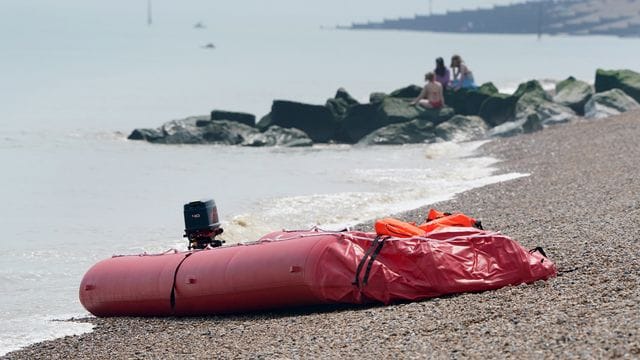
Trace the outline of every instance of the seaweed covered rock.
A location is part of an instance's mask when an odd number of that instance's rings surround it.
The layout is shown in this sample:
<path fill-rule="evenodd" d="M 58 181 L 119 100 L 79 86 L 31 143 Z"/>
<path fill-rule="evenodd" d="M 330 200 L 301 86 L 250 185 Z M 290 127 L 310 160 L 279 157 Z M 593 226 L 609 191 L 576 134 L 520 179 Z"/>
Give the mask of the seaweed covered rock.
<path fill-rule="evenodd" d="M 529 94 L 530 96 L 542 98 L 546 100 L 551 101 L 551 96 L 548 94 L 537 80 L 531 80 L 526 82 L 519 85 L 517 89 L 514 93 L 513 96 L 520 98 L 526 94 Z"/>
<path fill-rule="evenodd" d="M 407 122 L 419 117 L 421 110 L 416 106 L 411 105 L 407 100 L 393 97 L 386 97 L 381 101 L 377 107 L 377 113 L 376 115 L 381 125 L 387 125 L 395 123 Z"/>
<path fill-rule="evenodd" d="M 444 93 L 446 105 L 453 108 L 456 114 L 467 115 L 477 115 L 480 113 L 480 109 L 484 101 L 493 95 L 498 94 L 498 89 L 490 82 L 484 84 L 476 89 L 465 89 L 463 88 L 458 90 L 448 89 Z"/>
<path fill-rule="evenodd" d="M 596 94 L 585 104 L 585 118 L 596 119 L 619 114 L 631 110 L 640 109 L 640 104 L 622 90 L 617 88 Z"/>
<path fill-rule="evenodd" d="M 337 130 L 337 122 L 333 114 L 326 106 L 320 105 L 315 105 L 283 100 L 274 100 L 272 104 L 271 112 L 260 120 L 256 126 L 261 130 L 266 131 L 270 126 L 277 125 L 284 128 L 296 128 L 303 131 L 315 142 L 325 143 L 333 138 Z"/>
<path fill-rule="evenodd" d="M 488 126 L 483 119 L 477 116 L 469 116 L 457 115 L 435 127 L 435 134 L 440 138 L 446 141 L 454 141 L 458 142 L 475 140 L 483 138 L 488 130 Z"/>
<path fill-rule="evenodd" d="M 272 126 L 266 131 L 262 133 L 258 133 L 248 136 L 241 145 L 246 146 L 258 147 L 267 146 L 299 147 L 313 146 L 313 141 L 303 131 L 293 128 L 283 128 L 275 125 Z"/>
<path fill-rule="evenodd" d="M 576 118 L 575 112 L 567 106 L 547 100 L 547 97 L 540 97 L 538 93 L 534 92 L 529 92 L 521 96 L 516 103 L 515 116 L 515 121 L 519 121 L 527 118 L 532 114 L 536 114 L 543 125 L 551 125 L 570 121 Z"/>
<path fill-rule="evenodd" d="M 584 115 L 584 106 L 594 93 L 593 87 L 589 84 L 583 81 L 578 80 L 573 77 L 570 77 L 556 84 L 555 91 L 555 95 L 552 100 L 557 103 L 568 107 L 580 115 Z"/>
<path fill-rule="evenodd" d="M 433 124 L 428 121 L 420 119 L 416 119 L 408 122 L 389 125 L 375 131 L 366 136 L 357 143 L 361 145 L 396 145 L 422 143 L 430 143 L 435 141 L 436 137 Z"/>
<path fill-rule="evenodd" d="M 512 95 L 497 93 L 499 94 L 494 94 L 489 97 L 483 102 L 479 111 L 479 116 L 483 118 L 491 127 L 494 127 L 510 121 L 513 121 L 515 117 L 515 108 L 518 98 Z"/>
<path fill-rule="evenodd" d="M 391 97 L 387 97 L 377 104 L 377 108 L 376 116 L 380 124 L 387 125 L 397 123 L 407 122 L 417 118 L 431 121 L 436 125 L 449 119 L 454 115 L 453 109 L 447 107 L 440 109 L 426 109 L 420 106 L 412 105 L 405 99 Z"/>
<path fill-rule="evenodd" d="M 604 92 L 613 89 L 619 89 L 623 91 L 637 102 L 640 102 L 640 73 L 630 70 L 608 70 L 598 69 L 596 73 L 595 86 L 596 93 Z"/>
<path fill-rule="evenodd" d="M 512 116 L 513 120 L 501 123 L 490 130 L 488 134 L 491 136 L 499 136 L 503 137 L 532 132 L 542 130 L 544 126 L 568 122 L 576 118 L 576 114 L 572 109 L 567 106 L 550 101 L 550 96 L 534 83 L 528 81 L 522 89 L 526 91 L 516 92 L 519 96 L 516 101 Z"/>
<path fill-rule="evenodd" d="M 516 121 L 520 122 L 528 116 L 530 112 L 525 110 L 540 108 L 540 115 L 543 120 L 547 119 L 551 122 L 561 119 L 562 117 L 555 113 L 561 110 L 552 106 L 551 96 L 545 91 L 537 80 L 533 80 L 520 84 L 516 91 L 511 95 L 495 93 L 488 97 L 481 106 L 479 114 L 492 128 L 508 122 Z M 526 98 L 521 103 L 520 99 L 524 97 Z"/>
<path fill-rule="evenodd" d="M 252 114 L 240 112 L 234 112 L 222 110 L 213 110 L 210 117 L 211 121 L 224 120 L 230 121 L 234 121 L 250 126 L 255 126 L 256 117 Z"/>

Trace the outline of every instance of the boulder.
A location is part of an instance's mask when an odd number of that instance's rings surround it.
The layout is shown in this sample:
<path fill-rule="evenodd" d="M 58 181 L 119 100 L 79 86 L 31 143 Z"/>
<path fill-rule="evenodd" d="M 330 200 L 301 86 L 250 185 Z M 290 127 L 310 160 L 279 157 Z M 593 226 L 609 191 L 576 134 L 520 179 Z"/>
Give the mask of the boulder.
<path fill-rule="evenodd" d="M 348 111 L 349 107 L 359 104 L 344 88 L 338 89 L 334 98 L 328 99 L 325 105 L 333 115 L 335 119 L 339 119 L 344 117 Z"/>
<path fill-rule="evenodd" d="M 477 116 L 471 116 L 455 115 L 454 117 L 440 124 L 435 127 L 435 134 L 440 138 L 446 141 L 454 141 L 458 142 L 475 140 L 483 138 L 488 130 L 488 126 L 483 119 Z"/>
<path fill-rule="evenodd" d="M 366 136 L 357 143 L 360 145 L 395 145 L 421 143 L 430 143 L 435 141 L 436 137 L 433 124 L 428 121 L 420 119 L 417 119 L 412 121 L 403 123 L 389 125 L 379 129 Z"/>
<path fill-rule="evenodd" d="M 274 100 L 272 106 L 270 114 L 264 117 L 258 122 L 257 127 L 262 131 L 266 131 L 270 126 L 275 125 L 285 128 L 296 128 L 305 132 L 313 141 L 322 143 L 327 142 L 333 138 L 337 130 L 337 122 L 331 111 L 325 106 L 308 104 L 283 100 Z"/>
<path fill-rule="evenodd" d="M 222 120 L 212 121 L 207 126 L 199 126 L 191 122 L 190 118 L 183 120 L 175 120 L 164 124 L 161 128 L 165 135 L 160 142 L 166 144 L 205 144 L 236 145 L 241 144 L 246 138 L 254 134 L 258 133 L 258 130 L 250 126 L 238 122 Z"/>
<path fill-rule="evenodd" d="M 422 91 L 422 87 L 415 85 L 409 85 L 409 86 L 393 91 L 389 96 L 396 98 L 408 98 L 412 99 L 417 97 L 421 92 Z"/>
<path fill-rule="evenodd" d="M 151 142 L 154 142 L 163 137 L 163 133 L 158 129 L 135 129 L 128 137 L 129 140 L 143 140 Z"/>
<path fill-rule="evenodd" d="M 203 137 L 204 132 L 203 129 L 208 126 L 202 126 L 204 119 L 192 117 L 178 120 L 173 120 L 163 124 L 160 128 L 160 130 L 163 135 L 156 143 L 172 144 L 195 144 L 206 143 Z M 207 123 L 212 124 L 212 121 Z"/>
<path fill-rule="evenodd" d="M 532 80 L 527 82 L 520 84 L 517 90 L 511 95 L 496 93 L 490 95 L 482 104 L 480 108 L 479 115 L 492 127 L 498 126 L 507 122 L 516 121 L 522 121 L 523 117 L 516 119 L 516 106 L 520 98 L 527 95 L 528 99 L 539 99 L 541 103 L 543 101 L 551 102 L 551 96 L 545 91 L 537 80 Z"/>
<path fill-rule="evenodd" d="M 220 110 L 213 110 L 210 117 L 211 121 L 223 120 L 232 121 L 238 122 L 250 126 L 255 126 L 256 117 L 252 114 L 240 112 L 235 112 Z"/>
<path fill-rule="evenodd" d="M 596 93 L 604 92 L 616 88 L 621 90 L 634 99 L 635 101 L 640 103 L 640 73 L 629 70 L 608 70 L 598 69 L 596 73 L 595 86 Z"/>
<path fill-rule="evenodd" d="M 418 107 L 420 112 L 418 118 L 423 120 L 427 120 L 435 126 L 444 122 L 450 119 L 455 116 L 455 112 L 453 108 L 446 106 L 440 109 L 425 109 L 421 107 Z"/>
<path fill-rule="evenodd" d="M 519 85 L 517 89 L 512 96 L 519 98 L 526 94 L 530 94 L 530 96 L 537 97 L 550 101 L 552 100 L 550 95 L 544 90 L 539 81 L 535 80 L 531 80 L 526 82 Z"/>
<path fill-rule="evenodd" d="M 339 88 L 336 93 L 334 97 L 337 100 L 341 100 L 345 103 L 350 106 L 359 104 L 359 102 L 354 98 L 343 88 Z"/>
<path fill-rule="evenodd" d="M 425 109 L 419 106 L 411 105 L 406 99 L 402 99 L 390 97 L 385 97 L 383 100 L 377 103 L 355 105 L 349 108 L 348 112 L 339 124 L 339 128 L 335 140 L 346 143 L 356 143 L 366 135 L 378 129 L 392 124 L 403 123 L 418 119 L 431 123 L 435 126 L 449 119 L 455 115 L 452 109 L 446 107 L 442 109 Z"/>
<path fill-rule="evenodd" d="M 198 127 L 202 127 L 207 126 L 211 124 L 212 120 L 208 119 L 210 120 L 198 119 L 195 124 L 197 128 Z"/>
<path fill-rule="evenodd" d="M 594 93 L 593 87 L 589 84 L 583 81 L 577 80 L 573 77 L 570 77 L 556 84 L 555 91 L 555 96 L 553 97 L 553 101 L 559 104 L 569 107 L 579 115 L 584 115 L 584 106 Z"/>
<path fill-rule="evenodd" d="M 325 106 L 330 112 L 334 118 L 335 119 L 339 119 L 345 116 L 349 108 L 349 106 L 340 100 L 332 98 L 331 98 L 326 101 Z"/>
<path fill-rule="evenodd" d="M 340 142 L 352 144 L 358 142 L 361 138 L 384 125 L 376 116 L 377 106 L 373 104 L 358 104 L 350 107 L 347 113 L 339 123 L 339 128 L 334 139 Z"/>
<path fill-rule="evenodd" d="M 585 105 L 585 117 L 591 119 L 605 118 L 606 117 L 616 115 L 631 110 L 640 109 L 640 106 L 638 102 L 618 88 L 595 94 Z"/>
<path fill-rule="evenodd" d="M 191 117 L 184 119 L 171 121 L 164 124 L 158 129 L 136 129 L 128 138 L 144 140 L 154 143 L 171 144 L 209 144 L 236 145 L 240 144 L 248 138 L 260 132 L 257 129 L 239 122 L 222 120 L 212 121 L 202 117 Z"/>
<path fill-rule="evenodd" d="M 529 133 L 542 130 L 543 128 L 542 122 L 540 118 L 537 114 L 533 113 L 534 114 L 530 114 L 525 118 L 521 119 L 504 123 L 493 128 L 487 133 L 488 136 L 497 137 L 507 137 L 527 133 Z"/>
<path fill-rule="evenodd" d="M 304 147 L 313 145 L 313 141 L 303 131 L 293 128 L 286 129 L 275 125 L 269 128 L 268 130 L 263 133 L 257 133 L 250 136 L 241 144 L 244 146 L 251 146 L 255 147 L 270 146 L 295 147 Z"/>
<path fill-rule="evenodd" d="M 369 97 L 369 102 L 373 104 L 382 102 L 388 95 L 384 93 L 380 92 L 373 92 L 375 93 L 371 93 Z"/>
<path fill-rule="evenodd" d="M 490 96 L 483 102 L 478 113 L 487 123 L 491 128 L 513 120 L 515 119 L 515 106 L 518 100 L 518 98 L 512 95 L 498 93 Z"/>
<path fill-rule="evenodd" d="M 418 118 L 421 112 L 420 107 L 412 105 L 405 99 L 393 97 L 385 97 L 378 105 L 376 115 L 382 125 L 384 126 L 395 123 L 407 122 L 412 120 Z"/>
<path fill-rule="evenodd" d="M 458 90 L 448 89 L 445 92 L 445 101 L 446 105 L 453 108 L 456 114 L 467 115 L 478 115 L 483 102 L 492 95 L 499 93 L 497 89 L 492 83 L 486 83 L 476 89 L 468 89 L 462 88 Z"/>
<path fill-rule="evenodd" d="M 570 121 L 576 118 L 575 112 L 569 107 L 547 100 L 547 97 L 540 97 L 539 93 L 533 92 L 529 92 L 521 96 L 517 102 L 515 110 L 515 120 L 518 121 L 528 118 L 532 114 L 536 114 L 538 117 L 542 125 L 551 125 Z"/>
<path fill-rule="evenodd" d="M 198 142 L 199 143 L 226 145 L 240 145 L 247 139 L 259 133 L 259 131 L 255 128 L 235 121 L 217 120 L 211 122 L 211 124 L 205 127 L 201 127 L 201 136 L 204 141 Z"/>

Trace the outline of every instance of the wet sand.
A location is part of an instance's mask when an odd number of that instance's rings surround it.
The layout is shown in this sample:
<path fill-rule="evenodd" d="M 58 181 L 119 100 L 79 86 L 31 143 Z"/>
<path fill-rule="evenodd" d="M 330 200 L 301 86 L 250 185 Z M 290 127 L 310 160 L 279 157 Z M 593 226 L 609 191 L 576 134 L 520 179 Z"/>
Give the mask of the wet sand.
<path fill-rule="evenodd" d="M 481 219 L 486 229 L 499 230 L 529 248 L 542 246 L 560 270 L 559 277 L 548 281 L 480 293 L 465 294 L 391 306 L 323 308 L 244 315 L 189 318 L 126 318 L 82 320 L 96 324 L 95 332 L 39 343 L 6 355 L 7 359 L 128 358 L 340 358 L 579 358 L 640 357 L 640 111 L 597 121 L 580 121 L 547 129 L 537 133 L 493 141 L 483 147 L 482 151 L 504 160 L 499 164 L 501 171 L 514 171 L 532 174 L 527 177 L 483 187 L 459 195 L 454 199 L 433 206 L 443 210 L 464 212 Z M 422 221 L 428 207 L 398 215 L 405 220 Z"/>

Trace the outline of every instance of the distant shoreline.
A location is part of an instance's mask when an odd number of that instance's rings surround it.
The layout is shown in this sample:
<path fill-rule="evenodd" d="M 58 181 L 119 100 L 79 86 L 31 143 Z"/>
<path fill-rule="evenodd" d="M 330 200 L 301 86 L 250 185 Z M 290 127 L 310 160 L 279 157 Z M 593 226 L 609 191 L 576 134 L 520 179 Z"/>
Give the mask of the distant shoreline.
<path fill-rule="evenodd" d="M 463 10 L 431 15 L 417 15 L 411 18 L 387 19 L 354 24 L 339 28 L 350 29 L 420 31 L 476 34 L 511 34 L 515 35 L 532 34 L 540 36 L 545 35 L 559 35 L 588 36 L 599 35 L 625 37 L 640 37 L 640 2 L 632 2 L 621 0 L 605 2 L 594 0 L 566 0 L 562 1 L 545 0 L 541 1 L 532 1 L 472 10 Z"/>

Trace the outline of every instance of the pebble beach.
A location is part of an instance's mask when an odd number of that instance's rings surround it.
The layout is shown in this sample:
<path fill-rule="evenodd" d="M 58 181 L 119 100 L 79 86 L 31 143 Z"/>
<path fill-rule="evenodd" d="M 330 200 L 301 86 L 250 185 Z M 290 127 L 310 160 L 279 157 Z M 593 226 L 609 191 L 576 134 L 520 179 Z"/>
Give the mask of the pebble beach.
<path fill-rule="evenodd" d="M 501 159 L 500 171 L 528 173 L 526 177 L 478 188 L 458 195 L 452 200 L 396 215 L 403 220 L 421 222 L 431 206 L 446 211 L 461 211 L 482 220 L 485 229 L 497 230 L 517 240 L 528 249 L 541 246 L 559 269 L 558 277 L 545 282 L 503 288 L 496 291 L 464 294 L 388 306 L 337 306 L 251 314 L 189 318 L 88 318 L 75 320 L 95 324 L 94 332 L 38 343 L 6 355 L 5 359 L 128 359 L 293 358 L 484 358 L 640 358 L 640 144 L 640 112 L 629 113 L 600 120 L 580 120 L 535 133 L 490 141 L 481 148 L 481 152 Z M 371 230 L 370 224 L 362 224 L 362 228 Z"/>

